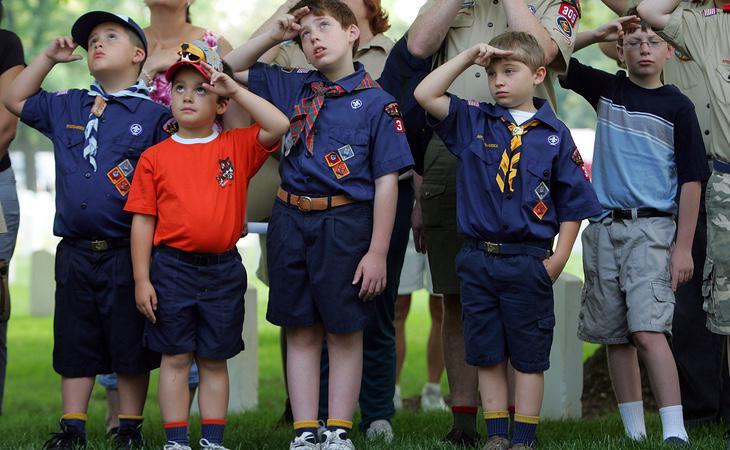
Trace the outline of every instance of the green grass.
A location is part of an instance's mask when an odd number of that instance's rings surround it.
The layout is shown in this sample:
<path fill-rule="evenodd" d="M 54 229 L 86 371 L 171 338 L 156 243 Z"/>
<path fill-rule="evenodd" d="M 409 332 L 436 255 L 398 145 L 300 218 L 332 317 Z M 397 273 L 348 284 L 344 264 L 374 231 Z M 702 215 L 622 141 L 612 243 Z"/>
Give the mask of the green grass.
<path fill-rule="evenodd" d="M 60 408 L 59 378 L 51 369 L 52 333 L 52 319 L 28 317 L 28 283 L 21 280 L 13 285 L 14 313 L 9 329 L 9 359 L 4 416 L 0 416 L 0 449 L 35 449 L 40 447 L 50 431 L 55 430 Z M 278 329 L 265 321 L 266 288 L 254 281 L 259 297 L 259 408 L 252 412 L 230 415 L 226 436 L 227 446 L 242 449 L 286 449 L 291 438 L 291 429 L 275 427 L 285 397 L 281 373 Z M 659 449 L 661 437 L 658 416 L 651 414 L 646 418 L 650 435 L 648 441 L 640 444 L 628 442 L 623 438 L 623 429 L 616 413 L 599 419 L 575 421 L 546 421 L 540 427 L 538 435 L 541 449 Z M 449 413 L 420 413 L 412 411 L 399 411 L 393 421 L 397 436 L 395 444 L 366 443 L 359 432 L 354 433 L 354 442 L 359 449 L 449 449 L 453 447 L 440 443 L 440 439 L 448 430 L 451 424 Z M 404 397 L 417 395 L 426 378 L 425 351 L 429 320 L 426 293 L 422 291 L 416 294 L 407 324 L 408 353 L 401 384 Z M 104 423 L 105 405 L 103 389 L 96 387 L 89 409 L 89 425 L 90 449 L 109 448 L 104 439 Z M 154 373 L 146 411 L 145 433 L 150 448 L 160 448 L 164 438 L 160 423 L 159 407 L 156 396 L 156 375 Z M 725 449 L 720 426 L 690 431 L 694 449 Z M 192 418 L 193 440 L 198 438 L 197 418 Z M 18 272 L 27 271 L 27 264 L 19 258 Z M 571 260 L 570 270 L 580 265 Z M 446 388 L 444 376 L 442 385 Z"/>

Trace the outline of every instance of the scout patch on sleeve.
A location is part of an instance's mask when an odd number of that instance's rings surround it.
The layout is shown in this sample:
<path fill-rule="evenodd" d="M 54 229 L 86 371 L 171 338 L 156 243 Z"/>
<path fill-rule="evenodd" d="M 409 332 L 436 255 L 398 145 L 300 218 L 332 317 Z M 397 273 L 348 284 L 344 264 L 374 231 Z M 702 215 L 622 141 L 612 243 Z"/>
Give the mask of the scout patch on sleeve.
<path fill-rule="evenodd" d="M 586 167 L 581 155 L 577 147 L 576 147 L 572 153 L 571 158 L 573 161 L 581 170 L 585 179 L 590 181 L 590 174 L 587 167 Z"/>
<path fill-rule="evenodd" d="M 573 28 L 568 19 L 560 15 L 556 18 L 557 30 L 567 38 L 571 40 L 573 33 Z"/>
<path fill-rule="evenodd" d="M 177 133 L 179 130 L 179 125 L 176 119 L 172 118 L 165 122 L 165 123 L 162 128 L 165 132 L 171 135 Z"/>
<path fill-rule="evenodd" d="M 391 102 L 385 106 L 384 110 L 387 115 L 394 118 L 398 118 L 402 117 L 399 106 L 397 102 Z"/>
<path fill-rule="evenodd" d="M 578 14 L 578 18 L 582 17 L 581 16 L 581 8 L 579 0 L 563 0 L 563 3 L 565 3 L 575 8 Z"/>
<path fill-rule="evenodd" d="M 573 6 L 566 2 L 560 4 L 558 12 L 559 16 L 561 16 L 567 19 L 572 27 L 576 27 L 575 26 L 579 18 L 579 13 L 577 9 Z"/>
<path fill-rule="evenodd" d="M 405 129 L 404 122 L 402 118 L 399 117 L 394 119 L 395 129 L 396 133 L 405 133 Z"/>

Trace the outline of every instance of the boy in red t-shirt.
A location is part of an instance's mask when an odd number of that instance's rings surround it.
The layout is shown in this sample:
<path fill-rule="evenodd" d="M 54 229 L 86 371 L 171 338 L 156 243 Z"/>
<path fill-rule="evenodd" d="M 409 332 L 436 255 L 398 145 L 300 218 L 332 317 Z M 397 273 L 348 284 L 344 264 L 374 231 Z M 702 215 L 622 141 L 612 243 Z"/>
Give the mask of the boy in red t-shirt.
<path fill-rule="evenodd" d="M 224 65 L 217 53 L 201 42 L 181 43 L 178 62 L 165 73 L 172 86 L 172 111 L 180 129 L 170 138 L 144 152 L 140 159 L 125 210 L 134 213 L 131 237 L 137 308 L 148 318 L 145 334 L 147 346 L 162 354 L 159 382 L 159 402 L 169 448 L 188 450 L 188 373 L 194 356 L 200 372 L 199 400 L 202 428 L 201 448 L 221 449 L 228 402 L 227 360 L 243 350 L 242 334 L 246 274 L 235 246 L 243 231 L 248 181 L 263 164 L 269 153 L 279 148 L 279 140 L 289 127 L 288 119 L 273 105 L 242 88 L 221 70 Z M 225 112 L 230 97 L 250 113 L 258 125 L 219 133 L 213 128 L 217 116 Z"/>

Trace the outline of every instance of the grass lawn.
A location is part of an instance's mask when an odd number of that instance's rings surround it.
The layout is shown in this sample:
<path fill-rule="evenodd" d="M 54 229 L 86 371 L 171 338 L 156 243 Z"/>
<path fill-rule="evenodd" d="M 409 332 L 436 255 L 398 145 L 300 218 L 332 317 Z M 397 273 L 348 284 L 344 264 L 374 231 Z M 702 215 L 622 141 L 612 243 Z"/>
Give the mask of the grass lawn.
<path fill-rule="evenodd" d="M 51 369 L 52 323 L 51 318 L 37 318 L 28 316 L 28 285 L 21 282 L 13 286 L 14 314 L 9 326 L 9 363 L 5 396 L 4 415 L 0 417 L 0 449 L 38 449 L 45 440 L 48 432 L 55 430 L 60 410 L 59 378 Z M 281 412 L 284 398 L 277 329 L 264 321 L 266 291 L 256 282 L 259 292 L 259 337 L 260 341 L 259 408 L 252 413 L 231 414 L 225 440 L 230 448 L 251 449 L 286 449 L 292 433 L 289 428 L 275 428 L 275 422 Z M 647 422 L 650 436 L 647 443 L 636 444 L 624 441 L 622 426 L 616 413 L 600 419 L 576 421 L 547 421 L 541 425 L 538 435 L 541 449 L 658 449 L 661 438 L 658 415 L 648 415 Z M 393 420 L 397 436 L 394 444 L 366 443 L 360 433 L 354 433 L 355 444 L 361 449 L 448 449 L 453 447 L 438 442 L 451 426 L 449 413 L 419 413 L 411 411 L 400 411 Z M 426 375 L 425 358 L 426 332 L 429 322 L 426 293 L 420 291 L 413 303 L 408 323 L 408 354 L 403 374 L 402 389 L 404 398 L 419 394 Z M 104 440 L 104 424 L 105 405 L 103 389 L 96 388 L 89 410 L 90 449 L 108 448 Z M 162 448 L 163 439 L 156 393 L 156 373 L 152 381 L 146 415 L 145 433 L 150 447 Z M 720 426 L 691 430 L 694 449 L 725 449 Z M 198 438 L 197 418 L 193 418 L 193 440 Z M 571 262 L 569 271 L 574 272 L 579 263 Z M 445 375 L 443 385 L 446 390 Z"/>

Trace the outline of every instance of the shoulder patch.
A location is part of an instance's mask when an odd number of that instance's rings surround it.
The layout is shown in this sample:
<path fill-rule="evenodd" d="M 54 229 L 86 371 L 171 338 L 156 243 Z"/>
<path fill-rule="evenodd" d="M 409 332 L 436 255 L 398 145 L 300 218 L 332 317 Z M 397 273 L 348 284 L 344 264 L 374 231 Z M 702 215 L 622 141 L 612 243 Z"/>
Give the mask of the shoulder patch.
<path fill-rule="evenodd" d="M 559 7 L 558 15 L 567 19 L 572 27 L 575 27 L 577 22 L 580 17 L 580 13 L 576 7 L 567 2 L 562 2 Z"/>
<path fill-rule="evenodd" d="M 573 7 L 577 10 L 579 19 L 581 16 L 581 8 L 579 0 L 563 0 L 563 3 L 566 3 Z"/>
<path fill-rule="evenodd" d="M 477 100 L 473 100 L 473 99 L 467 101 L 468 106 L 470 106 L 478 108 L 480 107 L 480 102 Z"/>
<path fill-rule="evenodd" d="M 397 102 L 391 102 L 385 106 L 384 110 L 387 115 L 391 117 L 397 118 L 401 118 L 402 117 L 399 106 Z"/>
<path fill-rule="evenodd" d="M 177 133 L 179 130 L 179 125 L 176 119 L 172 118 L 171 118 L 163 125 L 162 129 L 166 132 L 171 135 Z"/>
<path fill-rule="evenodd" d="M 573 27 L 570 22 L 566 17 L 560 15 L 556 18 L 557 30 L 567 38 L 572 40 L 573 32 Z"/>
<path fill-rule="evenodd" d="M 723 11 L 718 8 L 708 8 L 710 9 L 705 9 L 701 12 L 704 17 L 708 17 L 713 16 Z"/>

